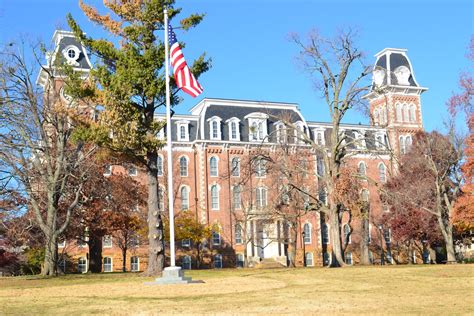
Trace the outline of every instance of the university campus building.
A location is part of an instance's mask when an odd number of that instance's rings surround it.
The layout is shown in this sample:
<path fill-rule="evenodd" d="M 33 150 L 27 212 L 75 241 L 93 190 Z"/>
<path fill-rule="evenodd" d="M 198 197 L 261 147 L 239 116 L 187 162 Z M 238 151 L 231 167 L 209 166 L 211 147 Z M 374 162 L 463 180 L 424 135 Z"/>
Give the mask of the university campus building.
<path fill-rule="evenodd" d="M 324 203 L 325 192 L 318 189 L 318 175 L 321 171 L 320 157 L 297 135 L 301 133 L 323 147 L 330 142 L 331 124 L 307 120 L 293 103 L 204 98 L 185 114 L 175 114 L 172 118 L 173 163 L 176 200 L 174 212 L 185 211 L 192 212 L 201 223 L 216 224 L 219 228 L 205 245 L 206 256 L 203 267 L 225 268 L 243 266 L 246 258 L 250 266 L 264 263 L 286 266 L 292 254 L 290 250 L 288 226 L 284 216 L 280 216 L 271 210 L 279 197 L 278 182 L 266 169 L 265 163 L 258 159 L 252 162 L 251 173 L 246 167 L 255 155 L 276 153 L 282 144 L 292 147 L 289 152 L 305 158 L 301 163 L 305 170 L 304 185 Z M 361 184 L 361 197 L 370 204 L 369 233 L 369 246 L 373 262 L 381 259 L 382 254 L 388 262 L 397 262 L 396 242 L 390 234 L 390 229 L 380 225 L 383 214 L 390 211 L 379 199 L 376 184 L 384 183 L 396 169 L 396 157 L 406 153 L 412 142 L 412 135 L 423 128 L 420 95 L 428 89 L 418 85 L 406 49 L 386 48 L 375 55 L 374 85 L 386 87 L 383 96 L 371 90 L 365 97 L 370 105 L 371 125 L 341 124 L 341 130 L 348 139 L 354 140 L 348 147 L 350 164 L 370 180 Z M 295 261 L 297 265 L 316 266 L 328 265 L 331 258 L 330 226 L 319 212 L 305 211 L 300 213 L 296 242 Z M 85 49 L 69 32 L 57 31 L 52 37 L 57 49 L 76 70 L 86 73 L 92 68 Z M 359 262 L 360 222 L 352 220 L 353 231 L 344 223 L 349 219 L 343 218 L 342 234 L 346 245 L 345 258 L 347 265 Z M 88 245 L 80 245 L 73 241 L 66 241 L 59 245 L 59 252 L 66 252 L 75 259 L 68 271 L 88 271 Z M 112 238 L 106 237 L 103 244 L 103 271 L 122 271 L 121 253 Z M 145 271 L 148 254 L 145 239 L 129 251 L 127 266 L 128 271 Z M 196 255 L 189 240 L 177 240 L 177 264 L 186 269 L 196 269 Z M 166 210 L 166 153 L 169 148 L 161 148 L 158 160 L 160 184 L 161 209 Z M 125 172 L 145 183 L 146 178 L 140 169 L 126 165 L 109 165 L 104 175 Z M 165 139 L 164 129 L 157 137 Z M 294 126 L 290 130 L 283 120 Z M 165 119 L 163 115 L 157 115 L 157 120 Z M 38 81 L 45 79 L 42 72 Z"/>

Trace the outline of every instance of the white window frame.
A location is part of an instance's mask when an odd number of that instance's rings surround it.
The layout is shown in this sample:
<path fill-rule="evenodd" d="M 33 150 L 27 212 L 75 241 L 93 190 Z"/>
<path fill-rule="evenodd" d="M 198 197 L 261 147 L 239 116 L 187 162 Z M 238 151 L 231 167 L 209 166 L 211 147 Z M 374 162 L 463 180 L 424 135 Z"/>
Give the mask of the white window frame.
<path fill-rule="evenodd" d="M 256 188 L 256 204 L 257 208 L 265 208 L 268 204 L 268 192 L 267 188 L 263 186 L 260 186 Z"/>
<path fill-rule="evenodd" d="M 402 108 L 403 110 L 403 122 L 410 122 L 409 115 L 410 115 L 409 112 L 409 105 L 406 103 L 404 103 Z"/>
<path fill-rule="evenodd" d="M 403 122 L 403 106 L 402 104 L 397 102 L 395 105 L 396 111 L 396 121 L 399 123 Z"/>
<path fill-rule="evenodd" d="M 242 239 L 243 232 L 242 225 L 240 223 L 236 223 L 235 227 L 233 228 L 235 229 L 234 233 L 235 243 L 238 244 L 242 244 L 243 242 L 243 237 Z"/>
<path fill-rule="evenodd" d="M 358 168 L 357 172 L 359 176 L 363 177 L 367 177 L 367 165 L 364 161 L 360 161 L 358 164 Z M 363 171 L 364 171 L 362 174 L 361 170 L 361 166 L 363 166 Z M 362 179 L 365 180 L 367 179 Z"/>
<path fill-rule="evenodd" d="M 60 241 L 57 243 L 58 248 L 65 248 L 66 246 L 66 240 L 64 239 Z"/>
<path fill-rule="evenodd" d="M 358 149 L 366 149 L 365 131 L 363 130 L 355 130 L 357 131 L 353 131 L 354 135 L 354 139 L 355 145 L 357 148 Z"/>
<path fill-rule="evenodd" d="M 174 123 L 177 125 L 177 141 L 186 142 L 190 141 L 189 140 L 189 125 L 190 121 L 186 120 L 180 120 Z M 181 132 L 181 127 L 184 126 L 185 134 L 186 135 L 182 135 Z"/>
<path fill-rule="evenodd" d="M 157 175 L 159 176 L 163 176 L 164 172 L 164 159 L 163 155 L 159 154 L 158 153 L 157 160 Z"/>
<path fill-rule="evenodd" d="M 158 131 L 156 135 L 157 139 L 160 140 L 164 140 L 165 138 L 165 129 L 164 127 Z"/>
<path fill-rule="evenodd" d="M 211 156 L 209 159 L 209 173 L 210 177 L 218 177 L 219 175 L 219 157 L 217 156 Z M 212 162 L 214 158 L 216 163 L 215 168 L 213 168 L 212 163 Z M 213 172 L 214 170 L 215 172 L 215 173 Z"/>
<path fill-rule="evenodd" d="M 348 265 L 353 265 L 353 257 L 352 252 L 347 252 L 346 254 L 345 252 L 344 258 L 344 262 Z M 348 258 L 350 261 L 350 263 L 348 263 Z"/>
<path fill-rule="evenodd" d="M 256 160 L 255 161 L 255 174 L 257 178 L 265 178 L 267 174 L 267 168 L 266 163 L 267 165 L 267 161 L 263 159 L 258 159 Z"/>
<path fill-rule="evenodd" d="M 190 194 L 190 190 L 189 186 L 185 185 L 182 185 L 180 189 L 181 206 L 181 210 L 189 210 L 190 205 L 189 204 L 190 198 L 189 200 Z M 185 193 L 187 194 L 183 195 L 183 190 L 187 191 Z"/>
<path fill-rule="evenodd" d="M 223 258 L 221 254 L 218 254 L 214 255 L 213 265 L 215 269 L 222 269 L 223 265 Z M 220 264 L 217 264 L 218 263 Z"/>
<path fill-rule="evenodd" d="M 386 183 L 387 179 L 387 169 L 384 163 L 382 162 L 381 161 L 378 165 L 378 171 L 379 181 L 382 183 Z M 383 166 L 383 173 L 382 172 L 381 166 L 382 168 Z M 383 175 L 383 179 L 382 176 L 382 174 Z"/>
<path fill-rule="evenodd" d="M 241 195 L 241 187 L 238 185 L 234 185 L 232 188 L 232 205 L 235 210 L 241 209 L 241 202 L 242 204 Z M 240 203 L 235 203 L 236 201 L 236 192 L 238 192 L 238 202 Z M 238 189 L 238 191 L 235 190 Z"/>
<path fill-rule="evenodd" d="M 303 144 L 304 142 L 305 128 L 304 124 L 302 121 L 298 121 L 294 123 L 295 128 L 294 129 L 294 143 L 297 144 Z"/>
<path fill-rule="evenodd" d="M 87 273 L 88 271 L 88 262 L 87 257 L 79 257 L 78 260 L 78 272 L 83 273 Z M 81 266 L 85 267 L 84 268 L 84 270 L 81 269 Z M 83 263 L 81 263 L 81 260 L 83 260 Z"/>
<path fill-rule="evenodd" d="M 188 177 L 189 173 L 189 160 L 187 156 L 185 155 L 181 155 L 183 156 L 180 156 L 178 161 L 179 163 L 180 178 L 181 177 Z M 186 165 L 185 170 L 187 172 L 183 173 L 182 163 L 183 157 L 186 162 L 185 167 Z"/>
<path fill-rule="evenodd" d="M 181 242 L 181 246 L 184 247 L 190 248 L 191 246 L 191 241 L 188 237 L 188 239 L 182 239 Z"/>
<path fill-rule="evenodd" d="M 312 252 L 307 252 L 303 255 L 305 255 L 305 262 L 306 266 L 313 267 L 314 265 L 314 257 Z M 308 263 L 308 254 L 310 258 L 309 259 L 310 263 Z"/>
<path fill-rule="evenodd" d="M 279 143 L 287 143 L 288 138 L 287 131 L 286 127 L 284 123 L 280 121 L 277 121 L 279 122 L 274 123 L 276 134 L 276 142 Z"/>
<path fill-rule="evenodd" d="M 104 171 L 103 176 L 107 177 L 112 175 L 113 169 L 112 165 L 108 164 L 106 164 L 104 168 Z"/>
<path fill-rule="evenodd" d="M 220 246 L 222 241 L 221 239 L 221 235 L 220 232 L 213 231 L 212 234 L 212 238 L 211 236 L 212 241 L 212 245 L 215 246 Z"/>
<path fill-rule="evenodd" d="M 113 243 L 112 236 L 110 235 L 105 235 L 103 238 L 103 248 L 111 248 L 113 247 Z"/>
<path fill-rule="evenodd" d="M 104 256 L 103 259 L 103 271 L 107 273 L 113 272 L 113 257 L 108 256 Z M 106 259 L 110 259 L 110 263 L 105 264 Z M 106 270 L 106 266 L 109 267 L 110 265 L 110 270 Z"/>
<path fill-rule="evenodd" d="M 321 237 L 321 241 L 322 245 L 330 245 L 330 225 L 326 223 L 324 223 L 321 228 L 322 232 Z M 326 235 L 325 233 L 326 231 Z"/>
<path fill-rule="evenodd" d="M 268 115 L 263 113 L 257 112 L 252 112 L 243 118 L 248 120 L 248 124 L 249 130 L 248 132 L 249 136 L 249 141 L 251 142 L 268 141 L 267 137 L 268 133 L 267 121 L 269 117 Z M 252 133 L 252 129 L 255 123 L 257 130 Z"/>
<path fill-rule="evenodd" d="M 184 255 L 181 260 L 182 268 L 186 270 L 192 270 L 192 260 L 191 256 L 188 255 Z"/>
<path fill-rule="evenodd" d="M 136 166 L 134 165 L 132 165 L 127 168 L 128 172 L 128 175 L 131 177 L 136 177 L 138 174 L 138 170 Z"/>
<path fill-rule="evenodd" d="M 307 222 L 303 224 L 303 231 L 305 232 L 304 239 L 304 244 L 312 244 L 312 227 L 311 223 Z M 308 227 L 308 231 L 307 232 L 306 227 Z"/>
<path fill-rule="evenodd" d="M 239 268 L 243 268 L 245 265 L 245 258 L 243 253 L 236 253 L 236 267 Z M 242 260 L 239 259 L 242 258 Z M 238 263 L 242 262 L 241 263 L 241 264 Z"/>
<path fill-rule="evenodd" d="M 409 109 L 409 121 L 412 123 L 416 122 L 416 108 L 415 104 L 410 104 Z"/>
<path fill-rule="evenodd" d="M 240 157 L 239 157 L 236 156 L 231 159 L 231 176 L 234 177 L 240 177 Z M 234 166 L 234 161 L 237 161 L 236 166 Z"/>
<path fill-rule="evenodd" d="M 139 256 L 131 256 L 130 259 L 130 271 L 133 272 L 139 272 L 140 270 L 140 260 Z M 133 258 L 136 258 L 137 260 L 137 262 L 135 263 L 133 262 Z"/>
<path fill-rule="evenodd" d="M 232 141 L 240 141 L 240 121 L 237 117 L 233 117 L 225 121 L 228 127 L 229 136 L 229 140 Z M 236 135 L 234 138 L 232 135 L 232 125 L 235 124 L 236 128 Z"/>
<path fill-rule="evenodd" d="M 321 128 L 317 128 L 313 129 L 314 138 L 314 142 L 319 146 L 325 146 L 325 129 Z M 321 138 L 321 143 L 319 143 L 318 134 Z"/>
<path fill-rule="evenodd" d="M 215 184 L 214 184 L 210 186 L 211 195 L 211 209 L 214 210 L 219 210 L 220 208 L 220 189 L 219 185 Z M 215 186 L 215 190 L 216 196 L 213 196 L 213 189 Z M 215 198 L 215 202 L 214 200 Z"/>
<path fill-rule="evenodd" d="M 351 244 L 352 235 L 350 225 L 347 223 L 343 225 L 343 232 L 344 239 L 343 241 L 345 245 L 346 241 L 347 239 L 347 244 Z M 346 226 L 349 230 L 346 233 Z"/>
<path fill-rule="evenodd" d="M 207 120 L 209 125 L 209 139 L 212 140 L 221 140 L 222 138 L 221 127 L 221 123 L 222 119 L 221 118 L 217 116 L 213 116 Z M 215 136 L 213 135 L 214 129 L 213 130 L 213 125 L 214 121 L 217 125 L 217 131 L 216 129 L 217 135 Z"/>

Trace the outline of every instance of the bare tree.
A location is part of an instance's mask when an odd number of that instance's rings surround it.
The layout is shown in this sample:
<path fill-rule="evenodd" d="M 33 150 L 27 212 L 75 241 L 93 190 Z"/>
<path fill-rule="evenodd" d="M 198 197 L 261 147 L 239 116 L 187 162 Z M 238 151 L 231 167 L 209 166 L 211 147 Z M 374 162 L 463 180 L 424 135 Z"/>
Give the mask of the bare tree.
<path fill-rule="evenodd" d="M 0 162 L 7 167 L 5 171 L 19 184 L 24 192 L 35 220 L 45 237 L 45 257 L 41 273 L 43 275 L 55 275 L 55 270 L 57 239 L 67 228 L 74 208 L 78 205 L 84 179 L 80 170 L 81 163 L 89 154 L 83 150 L 83 144 L 71 142 L 75 120 L 81 115 L 79 107 L 72 106 L 74 103 L 61 96 L 58 90 L 58 82 L 53 73 L 49 73 L 48 83 L 42 91 L 36 84 L 33 78 L 34 72 L 27 63 L 22 53 L 14 46 L 1 51 L 0 73 Z"/>
<path fill-rule="evenodd" d="M 332 266 L 341 266 L 345 265 L 342 253 L 340 222 L 342 207 L 336 200 L 334 194 L 335 184 L 340 175 L 341 166 L 346 157 L 349 140 L 341 130 L 341 122 L 348 111 L 360 103 L 360 98 L 368 89 L 367 85 L 362 85 L 363 80 L 369 73 L 370 68 L 364 65 L 362 59 L 364 54 L 354 45 L 355 34 L 352 30 L 342 31 L 335 37 L 330 39 L 322 37 L 318 32 L 314 31 L 310 33 L 306 41 L 302 40 L 298 35 L 294 34 L 291 39 L 300 49 L 299 56 L 305 70 L 317 79 L 318 87 L 326 102 L 331 119 L 332 127 L 330 132 L 329 143 L 322 147 L 308 138 L 307 141 L 321 158 L 324 166 L 323 171 L 319 176 L 321 184 L 327 191 L 327 206 L 324 210 L 328 216 L 331 227 L 331 234 L 333 258 Z"/>

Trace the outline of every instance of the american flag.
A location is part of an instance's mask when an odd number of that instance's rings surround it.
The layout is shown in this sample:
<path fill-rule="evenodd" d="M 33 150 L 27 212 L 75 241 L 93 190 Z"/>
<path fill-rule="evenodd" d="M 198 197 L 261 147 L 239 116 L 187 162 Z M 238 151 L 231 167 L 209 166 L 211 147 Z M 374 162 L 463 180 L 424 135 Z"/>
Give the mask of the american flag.
<path fill-rule="evenodd" d="M 174 77 L 178 87 L 193 97 L 197 96 L 203 92 L 203 89 L 198 82 L 192 73 L 187 65 L 182 52 L 179 44 L 177 41 L 176 36 L 170 24 L 168 22 L 168 32 L 170 48 L 170 56 L 171 64 L 174 70 Z"/>

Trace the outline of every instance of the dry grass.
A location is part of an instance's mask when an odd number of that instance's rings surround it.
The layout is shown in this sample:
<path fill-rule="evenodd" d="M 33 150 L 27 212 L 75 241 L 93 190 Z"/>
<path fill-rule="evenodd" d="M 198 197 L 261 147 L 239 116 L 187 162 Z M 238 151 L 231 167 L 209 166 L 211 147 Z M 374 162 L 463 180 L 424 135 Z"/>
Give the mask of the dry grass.
<path fill-rule="evenodd" d="M 247 313 L 278 314 L 434 314 L 442 315 L 461 314 L 474 314 L 474 265 L 429 266 L 355 267 L 340 269 L 311 268 L 305 269 L 191 271 L 188 275 L 206 282 L 202 284 L 147 286 L 143 283 L 152 279 L 130 274 L 73 275 L 51 279 L 25 278 L 0 278 L 0 314 L 67 314 L 71 315 L 96 313 L 115 315 L 135 314 L 148 315 L 168 313 L 193 314 L 236 314 Z"/>

